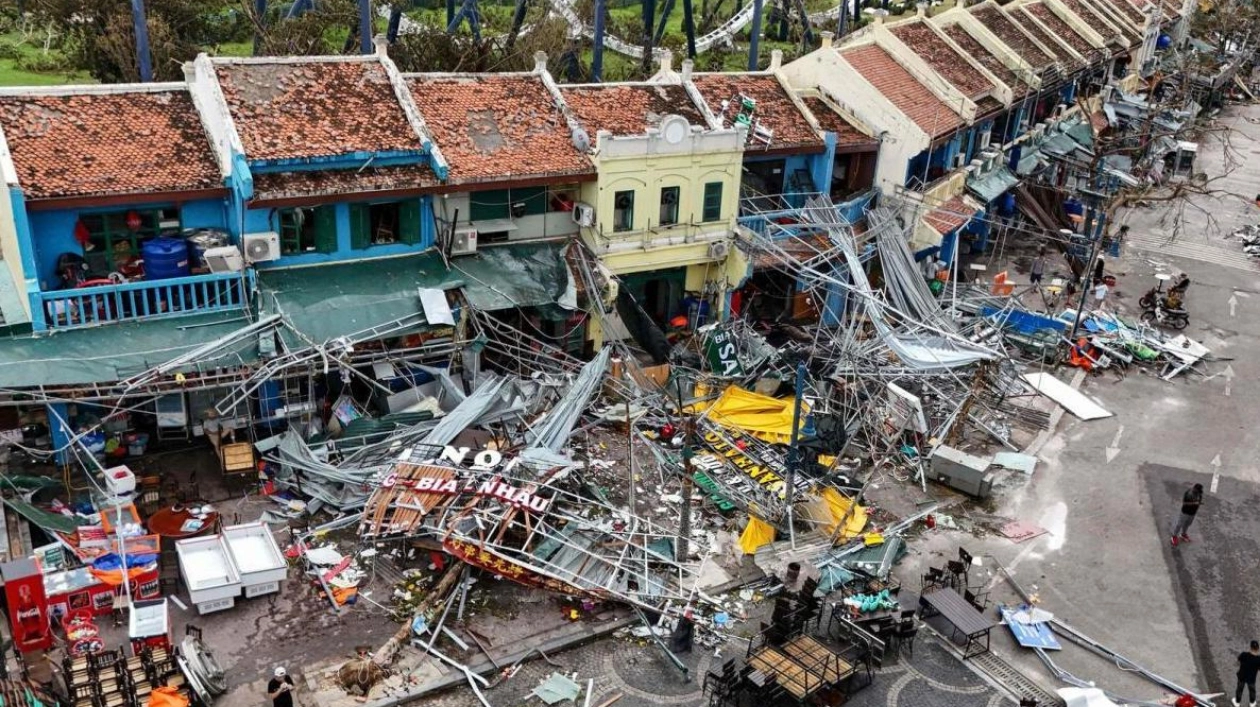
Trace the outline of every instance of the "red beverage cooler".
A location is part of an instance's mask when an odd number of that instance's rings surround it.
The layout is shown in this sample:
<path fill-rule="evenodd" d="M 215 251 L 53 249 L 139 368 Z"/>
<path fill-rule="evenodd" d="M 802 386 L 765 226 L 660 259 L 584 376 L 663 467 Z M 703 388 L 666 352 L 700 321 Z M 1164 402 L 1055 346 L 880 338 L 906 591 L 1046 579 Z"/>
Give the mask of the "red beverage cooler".
<path fill-rule="evenodd" d="M 0 576 L 3 580 L 14 644 L 17 649 L 23 653 L 48 649 L 52 643 L 52 634 L 43 576 L 36 562 L 30 558 L 24 558 L 0 565 Z"/>

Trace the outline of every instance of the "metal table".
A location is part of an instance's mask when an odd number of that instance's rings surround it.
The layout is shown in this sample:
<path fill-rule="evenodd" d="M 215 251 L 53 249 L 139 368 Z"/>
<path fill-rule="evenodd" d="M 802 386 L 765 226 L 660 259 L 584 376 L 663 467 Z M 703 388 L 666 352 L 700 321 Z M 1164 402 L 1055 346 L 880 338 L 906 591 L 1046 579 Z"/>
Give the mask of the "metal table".
<path fill-rule="evenodd" d="M 950 623 L 954 635 L 960 634 L 966 638 L 966 644 L 964 652 L 964 660 L 990 651 L 990 631 L 997 623 L 984 615 L 951 588 L 939 588 L 922 596 L 920 600 Z"/>

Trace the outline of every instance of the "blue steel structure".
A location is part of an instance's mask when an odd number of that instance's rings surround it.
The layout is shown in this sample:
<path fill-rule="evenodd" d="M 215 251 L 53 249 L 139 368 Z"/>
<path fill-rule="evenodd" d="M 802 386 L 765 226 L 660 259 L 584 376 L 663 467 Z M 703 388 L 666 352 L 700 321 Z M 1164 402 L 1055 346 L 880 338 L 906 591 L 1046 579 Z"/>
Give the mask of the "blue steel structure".
<path fill-rule="evenodd" d="M 136 49 L 140 78 L 141 82 L 152 82 L 153 76 L 150 49 L 144 0 L 131 0 Z"/>

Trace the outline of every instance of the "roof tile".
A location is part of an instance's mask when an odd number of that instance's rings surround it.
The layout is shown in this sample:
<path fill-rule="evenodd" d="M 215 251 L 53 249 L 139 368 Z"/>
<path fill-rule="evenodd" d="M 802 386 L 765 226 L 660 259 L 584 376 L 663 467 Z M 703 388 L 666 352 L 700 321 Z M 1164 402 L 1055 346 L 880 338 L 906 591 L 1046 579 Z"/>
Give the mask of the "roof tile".
<path fill-rule="evenodd" d="M 1104 3 L 1126 17 L 1131 22 L 1136 25 L 1139 29 L 1143 27 L 1145 23 L 1145 16 L 1143 8 L 1148 4 L 1145 0 L 1100 0 Z"/>
<path fill-rule="evenodd" d="M 221 175 L 209 141 L 190 96 L 184 89 L 170 91 L 67 95 L 33 95 L 0 97 L 0 117 L 21 185 L 27 198 L 36 199 L 201 190 L 222 187 Z"/>
<path fill-rule="evenodd" d="M 940 100 L 878 45 L 867 45 L 862 47 L 846 50 L 841 53 L 847 62 L 882 94 L 930 136 L 935 138 L 952 131 L 963 125 L 961 118 L 951 107 Z"/>
<path fill-rule="evenodd" d="M 215 67 L 225 99 L 249 160 L 305 159 L 363 152 L 418 151 L 423 147 L 397 98 L 383 65 L 375 61 L 318 61 L 298 59 L 263 63 L 216 63 Z"/>
<path fill-rule="evenodd" d="M 1040 2 L 1020 5 L 1020 10 L 1037 18 L 1049 31 L 1055 38 L 1065 43 L 1075 51 L 1082 56 L 1089 56 L 1095 51 L 1095 47 L 1082 35 L 1066 21 L 1060 17 L 1047 6 Z"/>
<path fill-rule="evenodd" d="M 974 100 L 994 89 L 993 84 L 979 72 L 974 69 L 972 65 L 923 21 L 897 23 L 891 27 L 891 32 L 908 47 L 922 58 L 930 67 L 969 98 Z"/>
<path fill-rule="evenodd" d="M 1077 59 L 1072 55 L 1070 46 L 1063 40 L 1043 30 L 1036 22 L 1036 16 L 1028 13 L 1028 6 L 1022 6 L 1013 10 L 1012 15 L 1026 32 L 1035 38 L 1050 51 L 1057 61 L 1062 62 L 1062 66 L 1073 67 L 1078 67 L 1083 64 L 1083 60 Z"/>
<path fill-rule="evenodd" d="M 720 115 L 728 122 L 733 120 L 738 109 L 738 97 L 743 94 L 756 101 L 754 117 L 763 126 L 773 131 L 771 147 L 822 147 L 823 141 L 775 76 L 766 74 L 738 73 L 707 73 L 693 75 L 693 81 L 714 115 Z M 729 101 L 730 105 L 724 113 L 722 104 Z"/>
<path fill-rule="evenodd" d="M 968 32 L 962 24 L 953 24 L 944 28 L 945 33 L 965 52 L 977 61 L 1018 96 L 1028 91 L 1030 87 L 1010 68 L 998 57 L 986 48 Z"/>
<path fill-rule="evenodd" d="M 855 126 L 844 116 L 834 110 L 819 97 L 806 97 L 802 99 L 807 107 L 813 114 L 822 129 L 837 134 L 837 147 L 868 145 L 873 146 L 878 145 L 878 140 L 865 134 Z"/>
<path fill-rule="evenodd" d="M 1109 15 L 1082 0 L 1061 0 L 1066 7 L 1110 41 L 1111 26 L 1115 26 L 1119 31 L 1119 35 L 1132 43 L 1140 40 L 1140 34 L 1126 23 L 1109 21 L 1107 29 L 1103 30 L 1103 20 L 1110 20 Z"/>
<path fill-rule="evenodd" d="M 927 224 L 943 235 L 964 225 L 968 222 L 975 211 L 964 199 L 961 195 L 955 195 L 926 214 L 923 218 Z"/>
<path fill-rule="evenodd" d="M 287 172 L 266 172 L 253 174 L 254 200 L 259 201 L 321 197 L 351 193 L 397 191 L 415 191 L 437 187 L 441 183 L 428 165 L 417 164 L 371 168 L 360 170 L 306 170 Z"/>
<path fill-rule="evenodd" d="M 562 97 L 592 135 L 600 131 L 607 131 L 616 136 L 635 136 L 644 134 L 647 129 L 659 126 L 661 119 L 670 114 L 678 114 L 695 126 L 707 127 L 707 122 L 682 85 L 670 84 L 627 83 L 601 85 L 561 86 Z"/>
<path fill-rule="evenodd" d="M 995 5 L 974 8 L 972 12 L 973 17 L 994 34 L 1005 44 L 1018 54 L 1021 58 L 1035 69 L 1042 70 L 1054 63 L 1056 58 L 1042 50 L 1024 30 Z"/>
<path fill-rule="evenodd" d="M 594 168 L 587 156 L 575 148 L 565 119 L 539 75 L 483 74 L 463 76 L 436 76 L 416 75 L 407 77 L 408 86 L 432 136 L 449 165 L 449 183 L 461 183 L 594 173 Z"/>

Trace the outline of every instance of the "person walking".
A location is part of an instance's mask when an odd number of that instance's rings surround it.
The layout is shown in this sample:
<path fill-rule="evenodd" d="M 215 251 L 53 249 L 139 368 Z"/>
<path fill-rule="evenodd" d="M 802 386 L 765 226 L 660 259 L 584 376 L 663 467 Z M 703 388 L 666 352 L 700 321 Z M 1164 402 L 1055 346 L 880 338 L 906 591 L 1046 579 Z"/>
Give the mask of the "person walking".
<path fill-rule="evenodd" d="M 1248 689 L 1250 707 L 1256 707 L 1256 682 L 1257 674 L 1260 670 L 1260 641 L 1252 640 L 1248 651 L 1241 652 L 1238 657 L 1237 685 L 1235 695 L 1232 701 L 1234 707 L 1240 707 L 1244 686 Z"/>
<path fill-rule="evenodd" d="M 1046 263 L 1045 250 L 1044 246 L 1039 248 L 1037 256 L 1033 259 L 1030 269 L 1030 283 L 1035 286 L 1041 283 L 1043 278 Z"/>
<path fill-rule="evenodd" d="M 288 676 L 285 667 L 275 667 L 274 676 L 269 682 L 267 688 L 267 697 L 272 700 L 273 707 L 293 707 L 293 700 L 292 693 L 295 687 L 294 681 Z"/>
<path fill-rule="evenodd" d="M 1203 492 L 1203 487 L 1202 483 L 1195 483 L 1193 487 L 1185 492 L 1180 514 L 1173 526 L 1172 531 L 1171 544 L 1175 547 L 1181 542 L 1190 542 L 1192 538 L 1188 537 L 1188 529 L 1194 520 L 1202 502 Z"/>

